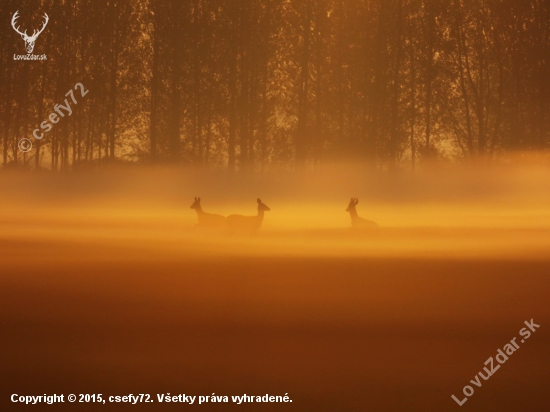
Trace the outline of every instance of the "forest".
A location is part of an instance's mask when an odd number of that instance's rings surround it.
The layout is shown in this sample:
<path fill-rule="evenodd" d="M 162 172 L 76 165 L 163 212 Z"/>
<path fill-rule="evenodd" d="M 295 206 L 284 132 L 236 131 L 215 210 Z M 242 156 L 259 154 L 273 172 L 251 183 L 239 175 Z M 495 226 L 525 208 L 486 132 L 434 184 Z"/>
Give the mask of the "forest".
<path fill-rule="evenodd" d="M 433 159 L 448 162 L 482 159 L 491 161 L 517 151 L 542 151 L 550 147 L 550 0 L 117 0 L 72 1 L 4 0 L 0 4 L 0 96 L 0 160 L 4 168 L 62 170 L 116 163 L 178 164 L 229 170 L 269 170 L 319 167 L 325 163 L 350 160 L 367 163 L 380 170 L 396 168 L 412 171 L 421 163 Z M 44 60 L 22 60 L 16 56 L 29 54 L 13 23 L 17 11 L 16 28 L 29 34 L 42 28 L 46 13 L 49 19 L 38 37 L 32 54 L 47 56 Z M 73 108 L 46 134 L 41 124 L 67 99 Z M 24 138 L 32 140 L 33 149 L 25 153 L 17 143 Z M 88 93 L 84 96 L 74 86 L 79 83 Z M 66 94 L 73 89 L 76 105 Z"/>

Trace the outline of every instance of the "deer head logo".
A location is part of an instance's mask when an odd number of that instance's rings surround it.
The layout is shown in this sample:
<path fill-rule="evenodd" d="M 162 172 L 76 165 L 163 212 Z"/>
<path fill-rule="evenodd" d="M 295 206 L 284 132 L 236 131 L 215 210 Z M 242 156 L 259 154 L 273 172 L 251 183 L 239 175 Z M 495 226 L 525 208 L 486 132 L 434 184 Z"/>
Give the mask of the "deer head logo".
<path fill-rule="evenodd" d="M 35 45 L 35 41 L 45 28 L 48 23 L 49 19 L 48 15 L 44 12 L 44 22 L 40 30 L 34 30 L 33 35 L 28 37 L 27 31 L 23 32 L 22 33 L 16 25 L 16 21 L 18 17 L 18 11 L 16 11 L 12 18 L 12 21 L 11 21 L 13 29 L 19 34 L 20 34 L 22 38 L 25 42 L 25 47 L 28 54 L 32 53 Z"/>

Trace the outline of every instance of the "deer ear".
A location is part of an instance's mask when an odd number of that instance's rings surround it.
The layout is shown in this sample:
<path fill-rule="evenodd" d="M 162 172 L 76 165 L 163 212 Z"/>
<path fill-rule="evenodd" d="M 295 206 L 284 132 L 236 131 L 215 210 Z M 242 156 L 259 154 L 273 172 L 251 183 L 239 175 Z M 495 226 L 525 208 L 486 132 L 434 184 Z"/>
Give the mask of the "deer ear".
<path fill-rule="evenodd" d="M 197 197 L 194 198 L 195 202 L 197 201 Z"/>
<path fill-rule="evenodd" d="M 359 201 L 357 197 L 355 200 L 355 204 L 357 205 Z"/>
<path fill-rule="evenodd" d="M 258 203 L 262 203 L 260 198 L 258 198 L 257 201 Z"/>

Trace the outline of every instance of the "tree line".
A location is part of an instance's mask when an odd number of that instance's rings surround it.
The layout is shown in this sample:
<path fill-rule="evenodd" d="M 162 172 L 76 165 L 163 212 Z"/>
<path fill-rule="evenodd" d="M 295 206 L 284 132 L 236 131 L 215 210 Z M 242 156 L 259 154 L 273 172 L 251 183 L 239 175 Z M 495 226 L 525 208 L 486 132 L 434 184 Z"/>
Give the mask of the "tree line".
<path fill-rule="evenodd" d="M 427 159 L 496 158 L 509 151 L 549 149 L 550 141 L 550 0 L 131 0 L 57 1 L 5 0 L 0 3 L 0 95 L 0 148 L 3 166 L 61 169 L 112 162 L 179 163 L 226 168 L 230 170 L 257 170 L 284 167 L 314 167 L 328 161 L 351 159 L 384 168 L 410 168 Z M 77 83 L 83 84 L 90 93 L 42 139 L 35 139 L 32 134 Z M 47 61 L 15 60 L 14 55 L 27 54 L 21 37 L 10 24 L 18 10 L 20 30 L 30 33 L 41 26 L 44 13 L 49 15 L 48 25 L 36 40 L 34 54 L 46 54 Z M 34 148 L 26 154 L 17 145 L 24 137 L 32 140 Z"/>

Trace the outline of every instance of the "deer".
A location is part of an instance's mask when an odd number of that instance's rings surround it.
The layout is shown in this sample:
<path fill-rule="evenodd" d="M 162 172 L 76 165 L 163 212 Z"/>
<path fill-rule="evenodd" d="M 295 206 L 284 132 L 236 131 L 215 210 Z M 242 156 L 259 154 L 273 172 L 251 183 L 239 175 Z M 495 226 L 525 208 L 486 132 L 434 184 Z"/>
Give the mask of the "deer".
<path fill-rule="evenodd" d="M 49 21 L 48 15 L 44 12 L 44 22 L 42 26 L 39 30 L 34 30 L 33 35 L 28 37 L 27 31 L 23 32 L 22 33 L 16 25 L 16 21 L 18 17 L 18 11 L 16 11 L 12 18 L 12 21 L 11 21 L 13 29 L 19 34 L 20 34 L 25 43 L 25 47 L 28 54 L 30 54 L 34 51 L 35 42 L 38 37 L 43 31 L 47 25 Z"/>
<path fill-rule="evenodd" d="M 227 217 L 227 226 L 229 233 L 241 232 L 243 233 L 256 234 L 260 228 L 262 224 L 264 217 L 264 212 L 272 210 L 268 206 L 263 203 L 260 198 L 257 199 L 258 207 L 258 214 L 255 216 L 231 215 Z"/>
<path fill-rule="evenodd" d="M 194 202 L 190 208 L 196 210 L 198 218 L 198 222 L 193 229 L 197 227 L 212 228 L 221 228 L 225 227 L 226 222 L 226 218 L 222 215 L 207 213 L 202 210 L 200 197 L 195 197 Z"/>
<path fill-rule="evenodd" d="M 345 212 L 350 212 L 352 228 L 357 229 L 361 228 L 366 229 L 377 229 L 379 228 L 378 224 L 372 221 L 367 220 L 358 216 L 356 209 L 356 207 L 359 201 L 358 198 L 351 198 L 350 202 Z"/>

